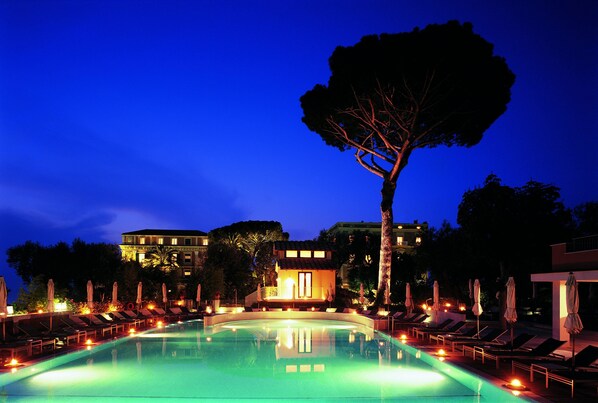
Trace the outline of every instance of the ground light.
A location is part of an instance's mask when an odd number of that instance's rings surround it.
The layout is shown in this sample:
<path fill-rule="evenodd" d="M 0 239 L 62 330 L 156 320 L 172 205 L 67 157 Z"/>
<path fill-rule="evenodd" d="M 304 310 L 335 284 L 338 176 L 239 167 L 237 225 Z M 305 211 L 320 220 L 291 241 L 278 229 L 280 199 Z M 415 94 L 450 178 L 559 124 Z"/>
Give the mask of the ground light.
<path fill-rule="evenodd" d="M 502 385 L 513 392 L 512 393 L 516 396 L 519 396 L 522 391 L 525 391 L 529 389 L 526 386 L 522 384 L 520 380 L 516 378 L 513 378 L 508 384 Z"/>

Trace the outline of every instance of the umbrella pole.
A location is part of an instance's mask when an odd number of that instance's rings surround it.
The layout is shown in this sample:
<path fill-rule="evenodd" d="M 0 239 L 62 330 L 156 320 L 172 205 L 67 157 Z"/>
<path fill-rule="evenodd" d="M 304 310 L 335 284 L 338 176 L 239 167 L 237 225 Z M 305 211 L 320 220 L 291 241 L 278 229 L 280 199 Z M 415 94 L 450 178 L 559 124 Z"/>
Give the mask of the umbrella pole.
<path fill-rule="evenodd" d="M 575 370 L 575 334 L 572 333 L 570 336 L 572 347 L 572 359 L 571 363 L 572 367 L 572 372 L 576 371 Z"/>
<path fill-rule="evenodd" d="M 513 323 L 510 323 L 510 328 L 511 344 L 511 350 L 512 352 L 514 347 L 513 344 Z"/>

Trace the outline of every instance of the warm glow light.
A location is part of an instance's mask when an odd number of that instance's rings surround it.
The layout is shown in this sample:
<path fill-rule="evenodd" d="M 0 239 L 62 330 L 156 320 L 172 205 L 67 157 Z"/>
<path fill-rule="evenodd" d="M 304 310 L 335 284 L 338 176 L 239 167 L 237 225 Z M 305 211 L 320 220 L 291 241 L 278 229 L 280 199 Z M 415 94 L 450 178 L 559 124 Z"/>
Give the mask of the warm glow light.
<path fill-rule="evenodd" d="M 447 303 L 449 302 L 445 303 L 446 308 L 447 307 L 451 307 L 451 303 Z"/>
<path fill-rule="evenodd" d="M 10 362 L 7 364 L 6 365 L 10 367 L 14 367 L 20 364 L 18 363 L 17 359 L 13 358 L 12 358 Z"/>
<path fill-rule="evenodd" d="M 315 311 L 315 307 L 311 307 L 311 310 L 312 312 Z"/>
<path fill-rule="evenodd" d="M 212 308 L 211 306 L 207 306 L 206 309 L 206 313 L 211 314 L 212 312 Z"/>
<path fill-rule="evenodd" d="M 446 356 L 446 353 L 444 349 L 439 349 L 437 353 L 438 356 Z"/>
<path fill-rule="evenodd" d="M 130 328 L 129 331 L 130 334 L 132 335 L 136 333 L 136 329 L 134 328 Z"/>
<path fill-rule="evenodd" d="M 402 341 L 406 341 L 407 337 L 407 335 L 405 334 L 401 334 L 400 339 Z"/>
<path fill-rule="evenodd" d="M 425 302 L 423 305 L 422 303 L 422 308 L 425 310 L 429 309 L 428 308 L 427 304 Z"/>
<path fill-rule="evenodd" d="M 162 328 L 163 327 L 163 323 L 162 321 L 158 321 L 156 325 L 158 328 Z"/>
<path fill-rule="evenodd" d="M 212 338 L 210 337 L 206 337 L 206 341 L 209 342 L 213 341 L 212 340 Z"/>
<path fill-rule="evenodd" d="M 147 307 L 149 310 L 152 310 L 156 307 L 152 304 L 148 304 Z"/>
<path fill-rule="evenodd" d="M 517 388 L 521 388 L 523 386 L 520 380 L 518 379 L 513 379 L 511 382 L 511 386 Z"/>
<path fill-rule="evenodd" d="M 93 343 L 94 342 L 90 339 L 87 339 L 85 342 L 86 345 L 92 345 Z"/>
<path fill-rule="evenodd" d="M 266 311 L 266 307 L 263 307 L 262 310 L 264 313 Z"/>
<path fill-rule="evenodd" d="M 41 314 L 42 312 L 43 314 L 43 310 L 42 309 L 38 309 L 37 313 Z"/>

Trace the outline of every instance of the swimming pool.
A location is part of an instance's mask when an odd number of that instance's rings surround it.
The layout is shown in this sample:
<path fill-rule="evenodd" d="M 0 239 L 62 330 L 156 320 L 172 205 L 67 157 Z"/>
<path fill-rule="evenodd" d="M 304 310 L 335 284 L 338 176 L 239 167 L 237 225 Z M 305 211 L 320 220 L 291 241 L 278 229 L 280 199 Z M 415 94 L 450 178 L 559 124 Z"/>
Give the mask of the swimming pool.
<path fill-rule="evenodd" d="M 235 401 L 247 399 L 258 401 L 347 401 L 351 400 L 370 401 L 471 402 L 522 401 L 509 393 L 475 376 L 362 325 L 340 321 L 312 320 L 261 320 L 227 322 L 204 329 L 202 321 L 193 321 L 175 324 L 95 346 L 90 349 L 68 354 L 0 375 L 0 398 L 9 401 L 71 401 L 75 402 L 112 401 Z"/>

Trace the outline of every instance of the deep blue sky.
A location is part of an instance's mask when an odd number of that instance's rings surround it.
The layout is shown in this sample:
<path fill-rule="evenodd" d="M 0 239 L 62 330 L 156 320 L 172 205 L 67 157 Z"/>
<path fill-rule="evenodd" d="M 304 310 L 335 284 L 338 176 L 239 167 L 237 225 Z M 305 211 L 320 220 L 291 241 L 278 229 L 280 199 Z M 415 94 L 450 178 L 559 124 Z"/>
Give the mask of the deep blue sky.
<path fill-rule="evenodd" d="M 120 233 L 144 228 L 211 229 L 245 220 L 277 220 L 294 240 L 310 239 L 339 221 L 379 221 L 380 179 L 358 166 L 350 152 L 342 153 L 328 146 L 301 122 L 300 95 L 329 79 L 328 59 L 337 45 L 353 46 L 363 35 L 402 32 L 453 19 L 472 22 L 476 32 L 492 43 L 517 76 L 507 112 L 487 131 L 481 143 L 471 149 L 443 148 L 416 151 L 400 178 L 395 203 L 395 221 L 426 221 L 438 228 L 444 219 L 454 224 L 462 193 L 482 184 L 487 174 L 496 173 L 508 186 L 520 186 L 531 179 L 560 187 L 563 202 L 569 207 L 598 198 L 598 23 L 598 2 L 591 0 L 406 1 L 398 0 L 287 0 L 255 1 L 0 0 L 0 269 L 15 292 L 19 285 L 5 261 L 5 248 L 31 240 L 47 244 L 74 240 L 120 242 Z"/>

